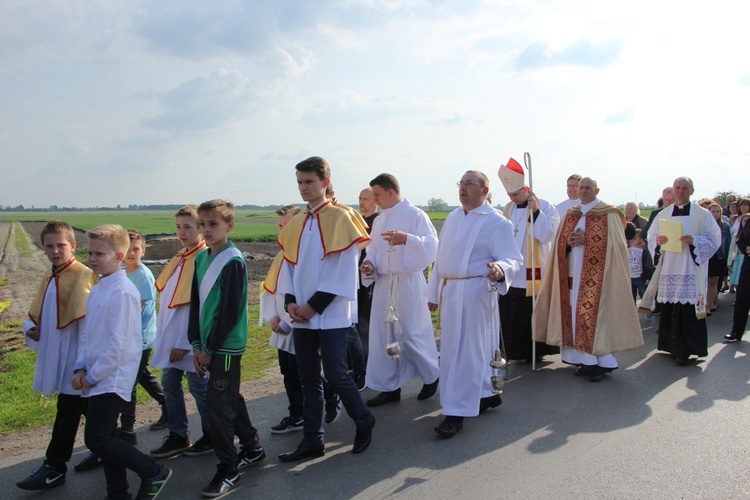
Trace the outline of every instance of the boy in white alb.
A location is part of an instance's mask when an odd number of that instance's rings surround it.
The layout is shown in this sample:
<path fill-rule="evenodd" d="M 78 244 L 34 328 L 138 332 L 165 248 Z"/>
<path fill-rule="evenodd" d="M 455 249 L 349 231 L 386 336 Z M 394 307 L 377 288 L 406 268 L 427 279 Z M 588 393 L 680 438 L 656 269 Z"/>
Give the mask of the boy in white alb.
<path fill-rule="evenodd" d="M 299 376 L 295 353 L 291 324 L 291 320 L 284 310 L 284 294 L 278 293 L 278 286 L 283 268 L 283 251 L 279 251 L 270 267 L 263 285 L 264 292 L 261 298 L 261 308 L 264 320 L 270 324 L 272 332 L 269 344 L 278 350 L 278 361 L 289 403 L 288 410 L 289 414 L 281 420 L 279 424 L 271 427 L 271 433 L 280 434 L 303 429 L 303 402 L 302 387 Z M 301 209 L 293 205 L 289 205 L 277 210 L 279 230 L 283 230 L 287 223 L 296 215 L 301 213 Z"/>
<path fill-rule="evenodd" d="M 73 255 L 76 247 L 75 235 L 71 226 L 63 221 L 49 221 L 41 231 L 41 241 L 46 255 L 52 266 L 51 273 L 43 280 L 29 311 L 29 318 L 23 325 L 27 345 L 38 353 L 33 389 L 47 395 L 57 393 L 57 412 L 44 463 L 25 480 L 17 483 L 18 488 L 29 490 L 50 489 L 65 483 L 66 465 L 71 456 L 81 415 L 85 414 L 86 402 L 81 396 L 80 390 L 73 389 L 70 384 L 78 349 L 79 333 L 83 326 L 86 308 L 86 299 L 96 279 L 90 269 L 77 261 Z"/>
<path fill-rule="evenodd" d="M 193 351 L 187 335 L 189 317 L 191 284 L 195 270 L 195 256 L 206 248 L 198 224 L 197 205 L 187 205 L 176 213 L 176 234 L 183 247 L 169 262 L 156 281 L 156 288 L 160 293 L 160 306 L 157 321 L 157 334 L 152 365 L 163 369 L 162 382 L 169 418 L 168 427 L 169 433 L 160 447 L 151 451 L 151 455 L 158 458 L 183 454 L 193 456 L 210 453 L 214 450 L 206 403 L 208 377 L 197 375 L 193 362 Z M 187 375 L 188 388 L 195 401 L 200 416 L 203 435 L 192 446 L 188 434 L 188 419 L 182 382 L 183 375 Z"/>
<path fill-rule="evenodd" d="M 119 266 L 129 246 L 129 234 L 118 225 L 103 225 L 89 231 L 89 264 L 93 272 L 99 275 L 99 282 L 87 299 L 87 320 L 81 336 L 71 386 L 88 399 L 88 405 L 85 431 L 85 445 L 101 457 L 107 484 L 107 499 L 129 499 L 126 469 L 132 470 L 141 477 L 141 486 L 135 499 L 156 498 L 171 475 L 171 471 L 116 436 L 117 421 L 124 403 L 130 400 L 141 357 L 142 348 L 140 293 Z"/>

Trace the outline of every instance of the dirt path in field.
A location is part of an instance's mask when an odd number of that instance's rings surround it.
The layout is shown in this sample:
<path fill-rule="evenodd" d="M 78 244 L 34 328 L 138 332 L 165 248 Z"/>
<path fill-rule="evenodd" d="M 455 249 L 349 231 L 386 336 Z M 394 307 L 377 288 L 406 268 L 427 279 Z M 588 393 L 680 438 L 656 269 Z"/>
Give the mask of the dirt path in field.
<path fill-rule="evenodd" d="M 11 305 L 0 315 L 0 320 L 24 320 L 42 277 L 49 264 L 41 248 L 39 237 L 44 223 L 33 222 L 22 224 L 0 223 L 0 277 L 8 280 L 7 285 L 0 285 L 0 302 L 10 301 Z M 278 248 L 275 243 L 239 243 L 238 247 L 246 254 L 250 295 L 249 302 L 258 305 L 258 289 Z M 0 456 L 9 457 L 32 452 L 43 453 L 48 443 L 51 429 L 47 427 L 0 436 Z M 246 399 L 254 399 L 283 391 L 283 383 L 275 363 L 269 367 L 266 377 L 259 380 L 243 383 L 242 392 Z M 14 331 L 0 335 L 0 362 L 5 350 L 26 349 L 22 331 L 20 327 Z M 146 426 L 160 417 L 160 409 L 155 402 L 138 405 L 136 427 Z M 16 243 L 16 226 L 20 227 L 32 250 L 24 255 L 19 253 Z M 147 264 L 156 277 L 162 271 L 165 262 Z M 190 395 L 186 393 L 188 410 L 192 414 L 197 411 Z M 80 243 L 85 240 L 85 233 L 76 230 L 76 238 Z M 76 446 L 83 445 L 83 422 Z"/>
<path fill-rule="evenodd" d="M 35 295 L 41 279 L 49 264 L 43 252 L 35 246 L 23 229 L 22 225 L 15 223 L 0 223 L 0 242 L 3 246 L 3 254 L 0 263 L 0 276 L 8 281 L 6 285 L 0 285 L 0 302 L 10 301 L 9 307 L 0 314 L 0 320 L 17 320 L 26 318 L 29 306 Z M 5 349 L 12 348 L 9 343 L 15 346 L 17 339 L 16 331 L 0 337 L 0 353 Z M 24 238 L 30 249 L 29 253 L 22 255 L 18 249 L 25 247 L 15 240 L 19 237 Z"/>

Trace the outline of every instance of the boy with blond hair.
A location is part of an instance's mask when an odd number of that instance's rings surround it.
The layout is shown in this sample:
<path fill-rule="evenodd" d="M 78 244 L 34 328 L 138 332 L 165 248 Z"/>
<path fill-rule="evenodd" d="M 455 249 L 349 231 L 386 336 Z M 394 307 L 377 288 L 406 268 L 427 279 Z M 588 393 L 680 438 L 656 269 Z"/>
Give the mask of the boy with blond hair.
<path fill-rule="evenodd" d="M 116 435 L 117 420 L 124 403 L 130 400 L 138 372 L 142 349 L 140 294 L 120 266 L 129 246 L 129 235 L 121 226 L 109 224 L 92 229 L 86 234 L 89 238 L 88 262 L 93 272 L 99 276 L 99 283 L 92 290 L 86 303 L 87 320 L 80 339 L 71 386 L 88 399 L 88 406 L 85 430 L 85 445 L 102 458 L 107 486 L 107 499 L 130 499 L 126 468 L 141 476 L 141 485 L 135 499 L 155 498 L 161 492 L 172 472 Z"/>
<path fill-rule="evenodd" d="M 234 225 L 234 204 L 223 200 L 213 200 L 202 203 L 198 208 L 199 225 L 208 249 L 197 254 L 195 258 L 195 272 L 193 277 L 188 329 L 188 337 L 194 352 L 193 362 L 198 375 L 210 374 L 206 399 L 215 453 L 219 461 L 216 474 L 201 493 L 207 497 L 219 497 L 235 487 L 240 479 L 239 470 L 262 461 L 266 453 L 260 444 L 257 430 L 252 426 L 244 399 L 240 393 L 241 357 L 246 348 L 248 329 L 247 302 L 247 273 L 242 253 L 227 238 Z M 238 454 L 234 444 L 234 435 L 239 436 L 240 450 Z"/>
<path fill-rule="evenodd" d="M 206 403 L 208 378 L 197 375 L 193 362 L 192 348 L 187 336 L 191 287 L 195 269 L 195 256 L 206 248 L 198 225 L 197 205 L 187 205 L 176 212 L 176 234 L 183 247 L 169 262 L 156 281 L 156 288 L 160 293 L 160 306 L 157 319 L 157 335 L 152 366 L 163 368 L 162 381 L 169 417 L 168 427 L 169 433 L 160 447 L 151 451 L 151 455 L 158 458 L 174 456 L 183 453 L 189 457 L 214 452 Z M 188 429 L 188 419 L 182 382 L 186 373 L 189 391 L 194 398 L 200 415 L 203 436 L 191 445 Z"/>
<path fill-rule="evenodd" d="M 86 310 L 86 300 L 96 279 L 91 270 L 76 260 L 73 254 L 76 247 L 75 235 L 72 228 L 67 222 L 56 220 L 47 223 L 41 231 L 41 242 L 45 253 L 52 266 L 51 270 L 42 281 L 29 310 L 29 318 L 23 325 L 27 345 L 37 352 L 37 358 L 33 389 L 47 395 L 57 393 L 57 411 L 44 463 L 23 481 L 17 483 L 17 487 L 28 490 L 40 490 L 53 488 L 64 484 L 67 470 L 66 464 L 71 457 L 81 416 L 85 411 L 86 405 L 80 391 L 72 388 L 70 383 L 77 354 L 79 336 Z"/>

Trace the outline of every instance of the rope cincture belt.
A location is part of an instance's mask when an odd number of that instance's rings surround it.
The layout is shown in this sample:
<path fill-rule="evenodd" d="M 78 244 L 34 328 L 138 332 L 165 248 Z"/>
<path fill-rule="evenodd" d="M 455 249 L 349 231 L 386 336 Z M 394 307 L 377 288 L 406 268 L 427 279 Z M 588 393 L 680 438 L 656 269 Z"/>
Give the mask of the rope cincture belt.
<path fill-rule="evenodd" d="M 452 281 L 467 280 L 479 278 L 484 278 L 487 276 L 480 275 L 475 276 L 463 277 L 446 277 L 442 278 L 442 285 L 440 291 L 438 306 L 438 316 L 437 321 L 436 328 L 441 328 L 441 319 L 442 309 L 443 295 L 443 291 L 448 281 Z"/>

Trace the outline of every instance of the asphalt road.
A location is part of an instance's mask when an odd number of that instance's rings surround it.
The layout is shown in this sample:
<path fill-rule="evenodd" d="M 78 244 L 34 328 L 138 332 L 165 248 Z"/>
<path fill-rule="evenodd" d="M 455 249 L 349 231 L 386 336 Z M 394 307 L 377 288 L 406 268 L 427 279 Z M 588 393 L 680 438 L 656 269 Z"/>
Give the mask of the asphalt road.
<path fill-rule="evenodd" d="M 372 446 L 359 456 L 349 453 L 355 429 L 346 414 L 327 428 L 326 457 L 292 464 L 281 463 L 276 456 L 295 447 L 302 434 L 271 435 L 269 430 L 285 413 L 286 401 L 283 393 L 248 401 L 248 407 L 269 458 L 244 473 L 240 486 L 228 498 L 301 499 L 363 498 L 367 499 L 391 497 L 444 499 L 467 498 L 750 498 L 750 485 L 745 477 L 749 456 L 746 431 L 750 418 L 750 343 L 723 344 L 723 335 L 730 330 L 733 295 L 721 296 L 721 308 L 709 320 L 709 357 L 684 368 L 676 365 L 667 355 L 655 351 L 657 317 L 641 320 L 646 345 L 638 350 L 617 355 L 621 368 L 597 384 L 573 376 L 573 370 L 554 356 L 534 373 L 526 364 L 511 364 L 510 382 L 506 384 L 502 406 L 465 422 L 463 431 L 450 440 L 441 439 L 431 430 L 440 420 L 439 400 L 416 401 L 421 382 L 414 380 L 403 389 L 402 401 L 374 409 L 377 419 Z M 105 497 L 105 484 L 101 469 L 81 474 L 69 471 L 66 485 L 41 494 L 19 491 L 14 485 L 42 462 L 38 455 L 0 460 L 0 498 L 88 499 Z M 175 472 L 160 498 L 197 498 L 216 470 L 214 456 L 178 457 L 165 461 Z M 138 430 L 139 448 L 145 451 L 158 446 L 166 431 Z M 190 417 L 194 436 L 200 436 L 197 414 Z M 78 447 L 71 462 L 76 463 L 86 451 Z M 140 480 L 131 475 L 131 491 L 136 491 Z M 362 395 L 371 398 L 375 393 L 368 389 Z"/>

